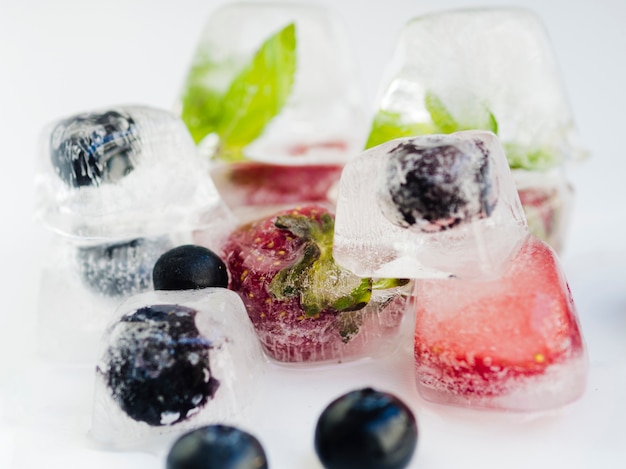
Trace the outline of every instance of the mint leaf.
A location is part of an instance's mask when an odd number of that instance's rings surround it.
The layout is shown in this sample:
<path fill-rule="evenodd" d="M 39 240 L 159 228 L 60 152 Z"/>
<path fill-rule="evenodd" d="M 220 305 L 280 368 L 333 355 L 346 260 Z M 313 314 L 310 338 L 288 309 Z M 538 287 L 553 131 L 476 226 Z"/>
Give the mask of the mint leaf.
<path fill-rule="evenodd" d="M 292 90 L 296 68 L 296 48 L 295 25 L 292 23 L 266 40 L 250 62 L 234 79 L 222 99 L 219 120 L 215 129 L 220 139 L 220 158 L 228 160 L 237 160 L 244 159 L 242 151 L 244 147 L 259 137 L 268 123 L 280 112 Z"/>
<path fill-rule="evenodd" d="M 440 98 L 432 92 L 427 92 L 424 98 L 425 107 L 430 116 L 430 122 L 409 122 L 399 113 L 381 109 L 375 116 L 365 148 L 370 148 L 396 138 L 440 133 L 447 134 L 463 130 L 479 129 L 492 131 L 497 134 L 498 126 L 495 116 L 486 108 L 477 102 L 465 119 L 456 119 L 445 106 Z"/>
<path fill-rule="evenodd" d="M 425 96 L 425 106 L 430 115 L 433 122 L 437 129 L 438 133 L 442 133 L 446 134 L 455 132 L 460 130 L 460 126 L 452 116 L 439 98 L 435 95 L 433 93 L 427 92 Z"/>
<path fill-rule="evenodd" d="M 407 137 L 435 133 L 435 127 L 429 123 L 412 123 L 406 124 L 402 122 L 401 114 L 384 110 L 380 110 L 375 117 L 370 132 L 365 148 L 370 148 L 394 139 L 402 137 Z"/>
<path fill-rule="evenodd" d="M 540 148 L 529 148 L 513 143 L 504 143 L 503 145 L 509 165 L 513 169 L 538 170 L 545 170 L 553 167 L 560 163 L 561 157 L 558 152 L 546 147 Z"/>
<path fill-rule="evenodd" d="M 211 73 L 214 65 L 208 61 L 201 61 L 193 65 L 188 75 L 185 89 L 185 93 L 182 99 L 182 107 L 181 118 L 185 123 L 193 138 L 196 144 L 209 134 L 215 130 L 221 111 L 221 94 L 214 90 L 207 87 L 204 81 L 204 77 Z"/>

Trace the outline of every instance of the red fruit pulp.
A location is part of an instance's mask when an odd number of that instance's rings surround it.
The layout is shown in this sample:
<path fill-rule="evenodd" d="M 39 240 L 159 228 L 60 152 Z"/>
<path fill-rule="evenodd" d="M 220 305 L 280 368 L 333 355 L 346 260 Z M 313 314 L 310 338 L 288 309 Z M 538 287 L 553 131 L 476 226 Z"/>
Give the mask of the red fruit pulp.
<path fill-rule="evenodd" d="M 561 364 L 583 355 L 583 343 L 572 297 L 555 255 L 550 246 L 530 235 L 504 276 L 496 281 L 484 282 L 451 279 L 424 281 L 418 283 L 415 340 L 415 353 L 417 378 L 420 385 L 438 392 L 469 396 L 498 396 L 512 391 L 521 378 L 541 375 L 552 365 Z"/>
<path fill-rule="evenodd" d="M 328 194 L 333 185 L 339 180 L 343 166 L 342 164 L 292 165 L 284 165 L 255 162 L 234 163 L 217 169 L 218 174 L 214 173 L 216 184 L 218 189 L 228 205 L 232 207 L 255 205 L 275 205 L 308 202 L 320 202 L 328 200 Z"/>

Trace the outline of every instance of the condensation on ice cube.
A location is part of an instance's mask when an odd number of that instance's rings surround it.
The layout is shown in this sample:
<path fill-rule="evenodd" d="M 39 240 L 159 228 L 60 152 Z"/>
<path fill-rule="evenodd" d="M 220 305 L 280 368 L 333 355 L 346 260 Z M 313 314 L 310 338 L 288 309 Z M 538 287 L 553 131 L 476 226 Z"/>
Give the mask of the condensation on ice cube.
<path fill-rule="evenodd" d="M 157 237 L 126 240 L 105 244 L 76 244 L 63 237 L 55 238 L 47 251 L 47 255 L 41 275 L 39 289 L 37 323 L 39 352 L 43 357 L 72 362 L 96 362 L 100 336 L 111 319 L 119 303 L 132 295 L 152 289 L 152 271 L 155 263 L 163 253 L 190 238 L 180 235 L 163 235 Z"/>
<path fill-rule="evenodd" d="M 421 280 L 416 283 L 416 299 L 415 354 L 417 387 L 422 397 L 433 402 L 460 406 L 518 411 L 539 411 L 559 407 L 575 400 L 584 393 L 587 371 L 587 354 L 573 299 L 555 253 L 547 244 L 530 235 L 502 277 L 491 281 L 452 279 Z"/>
<path fill-rule="evenodd" d="M 123 106 L 75 115 L 51 124 L 44 132 L 36 178 L 37 192 L 37 214 L 42 221 L 56 232 L 73 237 L 107 240 L 151 236 L 172 230 L 192 229 L 207 220 L 207 213 L 223 212 L 218 194 L 209 176 L 207 164 L 198 156 L 192 139 L 183 122 L 170 112 L 141 106 Z"/>
<path fill-rule="evenodd" d="M 329 10 L 321 6 L 280 3 L 235 3 L 218 8 L 209 19 L 200 40 L 181 95 L 180 114 L 205 155 L 219 158 L 227 146 L 245 146 L 240 157 L 268 163 L 304 165 L 314 163 L 335 163 L 344 161 L 362 147 L 367 129 L 361 86 L 353 57 L 342 24 Z M 290 39 L 277 44 L 270 62 L 255 57 L 267 41 L 294 24 L 295 42 Z M 254 65 L 265 79 L 262 85 L 263 94 L 247 95 L 253 87 L 240 77 Z M 239 114 L 234 117 L 227 112 L 234 106 Z M 234 128 L 241 130 L 236 135 L 229 133 Z M 216 115 L 214 109 L 222 109 Z"/>
<path fill-rule="evenodd" d="M 129 299 L 119 307 L 114 320 L 104 333 L 100 358 L 96 370 L 96 381 L 91 434 L 98 441 L 110 447 L 156 448 L 185 431 L 210 423 L 245 424 L 250 406 L 254 403 L 255 389 L 265 368 L 266 361 L 240 298 L 232 291 L 220 287 L 189 291 L 159 291 L 140 294 Z"/>
<path fill-rule="evenodd" d="M 442 12 L 415 18 L 405 26 L 387 71 L 389 77 L 380 96 L 379 109 L 370 138 L 372 146 L 386 141 L 384 129 L 409 132 L 395 137 L 423 134 L 448 133 L 461 130 L 482 129 L 495 131 L 501 140 L 512 168 L 546 169 L 567 160 L 576 160 L 587 154 L 580 143 L 551 44 L 541 20 L 531 11 L 519 8 L 479 8 Z"/>
<path fill-rule="evenodd" d="M 337 263 L 364 277 L 426 278 L 431 277 L 493 277 L 502 272 L 509 257 L 515 253 L 527 232 L 526 220 L 502 149 L 494 133 L 483 131 L 466 131 L 448 135 L 433 135 L 393 140 L 369 150 L 349 162 L 344 169 L 339 190 L 333 252 Z"/>

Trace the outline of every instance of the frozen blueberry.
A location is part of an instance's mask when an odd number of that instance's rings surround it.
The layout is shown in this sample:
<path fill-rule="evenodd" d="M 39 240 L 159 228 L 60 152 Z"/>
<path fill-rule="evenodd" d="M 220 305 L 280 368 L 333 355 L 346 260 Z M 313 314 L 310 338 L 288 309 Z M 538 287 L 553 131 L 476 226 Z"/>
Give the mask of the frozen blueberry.
<path fill-rule="evenodd" d="M 224 425 L 210 425 L 185 434 L 177 440 L 170 450 L 166 462 L 166 469 L 268 469 L 266 456 L 262 446 L 256 438 L 250 434 L 236 428 Z"/>
<path fill-rule="evenodd" d="M 154 305 L 141 308 L 123 317 L 111 330 L 112 342 L 105 354 L 105 359 L 98 369 L 105 377 L 105 381 L 113 398 L 127 415 L 135 420 L 144 422 L 152 426 L 160 426 L 174 424 L 193 416 L 215 393 L 220 383 L 212 375 L 209 364 L 209 352 L 211 345 L 207 339 L 200 335 L 195 323 L 196 310 L 178 305 Z"/>
<path fill-rule="evenodd" d="M 412 412 L 402 401 L 390 394 L 368 388 L 347 393 L 330 403 L 320 416 L 315 431 L 315 449 L 325 469 L 402 469 L 408 466 L 417 444 L 417 424 Z"/>
<path fill-rule="evenodd" d="M 221 287 L 226 288 L 228 284 L 228 275 L 226 267 L 222 259 L 209 249 L 200 246 L 190 245 L 183 245 L 170 250 L 162 255 L 155 264 L 153 274 L 154 290 L 181 290 L 200 289 L 210 287 Z"/>
<path fill-rule="evenodd" d="M 61 179 L 70 187 L 97 186 L 103 183 L 116 182 L 134 169 L 136 164 L 136 156 L 141 143 L 134 119 L 127 113 L 112 110 L 102 113 L 87 113 L 67 119 L 58 124 L 53 131 L 50 143 L 50 149 L 53 166 Z"/>
<path fill-rule="evenodd" d="M 120 243 L 78 247 L 77 253 L 77 262 L 78 270 L 85 284 L 93 291 L 109 296 L 124 296 L 148 290 L 152 284 L 152 273 L 155 263 L 163 252 L 171 248 L 171 243 L 168 237 L 159 237 L 157 238 L 140 238 Z"/>
<path fill-rule="evenodd" d="M 440 144 L 420 146 L 411 141 L 400 144 L 390 152 L 383 179 L 380 199 L 383 212 L 392 223 L 405 228 L 415 227 L 423 231 L 439 231 L 451 228 L 461 223 L 489 216 L 495 205 L 494 195 L 492 188 L 488 153 L 481 141 L 464 142 L 463 146 L 449 143 L 443 140 Z"/>

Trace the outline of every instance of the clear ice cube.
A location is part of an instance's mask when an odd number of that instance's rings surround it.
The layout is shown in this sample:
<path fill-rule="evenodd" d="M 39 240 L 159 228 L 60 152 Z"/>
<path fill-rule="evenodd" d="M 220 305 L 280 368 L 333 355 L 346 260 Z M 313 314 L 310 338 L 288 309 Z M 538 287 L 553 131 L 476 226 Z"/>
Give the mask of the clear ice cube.
<path fill-rule="evenodd" d="M 115 321 L 110 324 L 103 337 L 102 350 L 96 371 L 96 381 L 91 434 L 97 440 L 111 447 L 152 447 L 174 437 L 185 431 L 210 423 L 245 424 L 248 410 L 254 401 L 254 389 L 265 366 L 265 360 L 241 300 L 234 292 L 220 288 L 188 291 L 160 291 L 141 294 L 130 298 L 118 308 Z"/>
<path fill-rule="evenodd" d="M 482 8 L 451 11 L 427 15 L 413 19 L 404 28 L 387 72 L 389 77 L 382 89 L 367 146 L 371 147 L 394 138 L 426 134 L 447 133 L 471 129 L 492 130 L 501 139 L 511 169 L 542 172 L 555 168 L 565 161 L 579 160 L 587 154 L 579 139 L 551 45 L 541 20 L 533 12 L 518 8 Z M 532 232 L 559 247 L 566 224 L 555 227 L 552 233 L 546 233 L 540 225 L 532 223 Z M 571 198 L 566 197 L 555 203 L 569 205 Z M 543 190 L 540 182 L 537 191 Z"/>
<path fill-rule="evenodd" d="M 198 156 L 192 139 L 182 121 L 169 112 L 147 107 L 128 106 L 90 112 L 73 116 L 54 123 L 44 132 L 37 176 L 37 212 L 42 221 L 55 231 L 71 237 L 110 240 L 152 236 L 171 231 L 173 226 L 178 230 L 189 229 L 206 224 L 207 220 L 224 211 L 218 194 L 209 176 L 208 166 Z"/>
<path fill-rule="evenodd" d="M 502 149 L 495 134 L 485 131 L 466 131 L 448 135 L 432 135 L 394 140 L 371 149 L 350 161 L 344 169 L 339 188 L 333 253 L 337 263 L 364 277 L 428 278 L 433 277 L 495 277 L 504 270 L 510 257 L 515 254 L 527 232 L 526 220 Z"/>
<path fill-rule="evenodd" d="M 517 411 L 538 411 L 554 408 L 574 401 L 584 392 L 587 370 L 586 350 L 572 297 L 555 252 L 546 244 L 530 234 L 502 277 L 489 281 L 470 279 L 437 279 L 421 280 L 416 283 L 415 361 L 418 392 L 427 400 L 443 404 Z"/>
<path fill-rule="evenodd" d="M 114 243 L 85 245 L 73 243 L 64 237 L 55 238 L 48 249 L 41 275 L 38 299 L 38 345 L 40 354 L 48 358 L 72 362 L 96 362 L 99 339 L 121 301 L 135 294 L 152 289 L 152 272 L 154 264 L 162 254 L 184 240 L 183 236 L 164 235 L 157 237 L 118 241 Z"/>
<path fill-rule="evenodd" d="M 203 154 L 213 159 L 212 174 L 219 192 L 231 208 L 254 205 L 279 206 L 295 202 L 317 202 L 327 200 L 345 160 L 362 148 L 366 132 L 366 120 L 361 87 L 352 54 L 347 44 L 343 26 L 328 9 L 315 5 L 237 3 L 221 7 L 210 17 L 198 46 L 181 95 L 180 113 Z"/>

